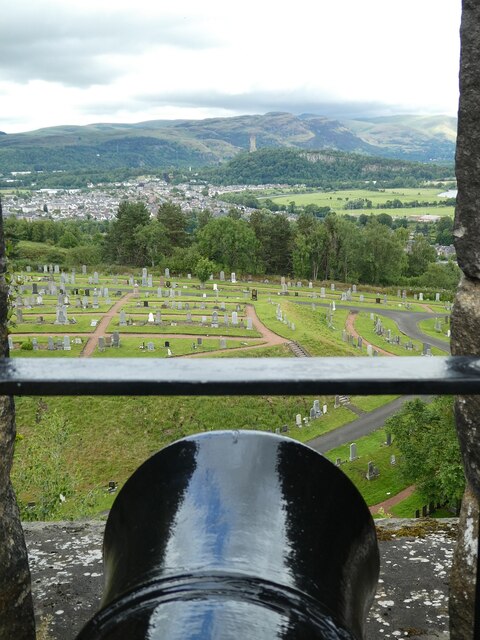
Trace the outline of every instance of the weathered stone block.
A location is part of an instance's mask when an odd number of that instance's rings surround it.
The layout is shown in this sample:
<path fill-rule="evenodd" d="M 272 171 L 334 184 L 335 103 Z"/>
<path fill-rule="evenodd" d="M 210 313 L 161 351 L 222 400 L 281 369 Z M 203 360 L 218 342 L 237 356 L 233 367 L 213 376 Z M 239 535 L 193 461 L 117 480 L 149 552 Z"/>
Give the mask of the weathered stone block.
<path fill-rule="evenodd" d="M 473 637 L 475 609 L 476 585 L 476 573 L 478 546 L 479 503 L 473 491 L 467 486 L 462 502 L 462 508 L 460 516 L 457 544 L 455 549 L 450 577 L 449 611 L 450 621 L 450 640 L 465 640 Z"/>
<path fill-rule="evenodd" d="M 461 35 L 460 97 L 456 161 L 456 170 L 458 189 L 458 194 L 454 229 L 455 245 L 459 265 L 465 274 L 471 278 L 480 278 L 480 243 L 478 239 L 478 228 L 480 217 L 480 115 L 478 107 L 480 103 L 480 53 L 478 45 L 480 41 L 480 4 L 475 0 L 463 0 Z"/>

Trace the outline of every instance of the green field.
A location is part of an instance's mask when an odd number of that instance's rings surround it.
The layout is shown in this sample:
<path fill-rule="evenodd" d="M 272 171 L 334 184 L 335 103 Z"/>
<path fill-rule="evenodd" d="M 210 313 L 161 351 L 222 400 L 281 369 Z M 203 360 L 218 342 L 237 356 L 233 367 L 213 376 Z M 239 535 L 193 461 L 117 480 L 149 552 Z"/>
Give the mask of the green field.
<path fill-rule="evenodd" d="M 167 347 L 165 347 L 165 338 L 160 339 L 155 336 L 146 339 L 138 338 L 126 338 L 122 336 L 119 348 L 108 347 L 103 351 L 99 351 L 98 346 L 93 355 L 95 357 L 146 357 L 161 358 L 168 357 Z M 173 357 L 182 355 L 206 353 L 220 349 L 219 339 L 202 338 L 202 344 L 198 345 L 196 338 L 168 338 L 169 348 Z M 226 348 L 231 349 L 236 351 L 239 348 L 256 344 L 262 344 L 262 340 L 226 340 Z M 147 346 L 148 342 L 152 342 L 154 346 L 155 351 L 149 351 Z"/>
<path fill-rule="evenodd" d="M 440 190 L 429 188 L 406 189 L 387 189 L 379 191 L 359 190 L 346 190 L 327 192 L 297 193 L 289 193 L 282 196 L 276 196 L 271 198 L 275 203 L 287 205 L 293 201 L 298 206 L 305 206 L 309 204 L 314 204 L 321 207 L 329 207 L 337 213 L 347 213 L 353 215 L 358 215 L 362 213 L 371 214 L 387 213 L 393 217 L 407 217 L 423 215 L 454 216 L 454 207 L 448 206 L 429 206 L 415 208 L 407 207 L 397 209 L 381 207 L 386 201 L 398 199 L 402 202 L 412 202 L 417 200 L 421 202 L 441 202 L 445 200 L 439 197 Z M 345 209 L 345 205 L 350 201 L 361 198 L 372 201 L 372 209 Z"/>
<path fill-rule="evenodd" d="M 435 331 L 435 318 L 419 321 L 418 326 L 422 332 L 430 336 L 444 340 L 448 343 L 451 339 L 447 336 L 447 332 L 450 327 L 450 322 L 444 322 L 445 315 L 439 315 L 441 331 Z"/>

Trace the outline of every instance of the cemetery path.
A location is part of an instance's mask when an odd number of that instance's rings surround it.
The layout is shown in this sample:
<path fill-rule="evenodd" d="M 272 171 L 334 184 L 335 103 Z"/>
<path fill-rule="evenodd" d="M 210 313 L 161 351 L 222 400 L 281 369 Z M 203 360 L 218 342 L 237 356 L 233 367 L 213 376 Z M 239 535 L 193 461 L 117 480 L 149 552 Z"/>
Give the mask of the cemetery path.
<path fill-rule="evenodd" d="M 235 351 L 242 351 L 275 346 L 292 342 L 288 339 L 280 336 L 269 329 L 261 322 L 256 313 L 254 306 L 247 304 L 246 307 L 246 316 L 251 318 L 255 328 L 261 335 L 262 342 L 257 344 L 236 348 Z M 227 351 L 225 350 L 218 350 L 213 352 L 193 354 L 189 354 L 179 357 L 207 357 L 220 351 Z M 226 336 L 228 340 L 231 337 Z M 245 339 L 244 337 L 240 339 Z"/>
<path fill-rule="evenodd" d="M 380 353 L 387 356 L 394 356 L 395 354 L 389 352 L 371 343 L 361 336 L 356 330 L 354 325 L 355 321 L 356 312 L 350 312 L 347 318 L 346 323 L 346 328 L 347 332 L 354 336 L 356 338 L 361 337 L 365 345 L 371 344 L 374 349 Z"/>
<path fill-rule="evenodd" d="M 90 357 L 93 353 L 99 337 L 105 335 L 107 327 L 112 319 L 129 299 L 135 294 L 131 292 L 123 296 L 105 313 L 95 329 L 89 336 L 87 341 L 79 357 Z"/>
<path fill-rule="evenodd" d="M 389 509 L 407 498 L 413 493 L 415 489 L 415 485 L 411 485 L 399 493 L 384 501 L 375 505 L 369 507 L 369 509 L 372 514 L 377 514 L 382 508 L 387 514 Z"/>
<path fill-rule="evenodd" d="M 255 328 L 261 333 L 262 337 L 267 344 L 263 346 L 272 346 L 279 345 L 292 341 L 277 334 L 265 326 L 258 317 L 254 306 L 247 303 L 246 308 L 246 317 L 251 318 Z"/>

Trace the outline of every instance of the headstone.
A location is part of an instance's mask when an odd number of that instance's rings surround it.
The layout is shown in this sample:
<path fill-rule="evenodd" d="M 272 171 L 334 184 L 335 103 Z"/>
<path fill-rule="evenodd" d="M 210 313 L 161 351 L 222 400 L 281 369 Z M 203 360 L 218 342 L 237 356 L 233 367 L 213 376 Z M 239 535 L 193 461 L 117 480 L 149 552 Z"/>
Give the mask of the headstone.
<path fill-rule="evenodd" d="M 13 339 L 11 335 L 8 335 L 8 346 L 10 351 L 14 350 L 15 346 L 14 345 Z"/>
<path fill-rule="evenodd" d="M 213 291 L 218 291 L 218 287 L 216 283 L 214 283 L 213 286 Z"/>
<path fill-rule="evenodd" d="M 335 285 L 333 282 L 331 285 L 331 291 L 334 292 L 335 290 Z"/>
<path fill-rule="evenodd" d="M 335 396 L 334 407 L 335 409 L 340 407 L 340 399 L 339 395 L 337 395 Z"/>
<path fill-rule="evenodd" d="M 153 312 L 150 312 L 148 315 L 148 323 L 149 323 L 153 324 L 154 322 L 154 316 Z"/>
<path fill-rule="evenodd" d="M 246 329 L 249 330 L 253 330 L 253 325 L 252 318 L 248 317 L 247 318 L 247 324 Z"/>
<path fill-rule="evenodd" d="M 421 293 L 423 292 L 419 293 L 419 301 L 423 301 L 423 293 Z"/>
<path fill-rule="evenodd" d="M 320 296 L 321 298 L 325 298 L 325 287 L 321 287 L 320 292 Z"/>
<path fill-rule="evenodd" d="M 87 271 L 87 269 L 86 265 L 82 265 L 82 274 L 85 275 L 86 275 Z"/>
<path fill-rule="evenodd" d="M 29 266 L 26 266 L 26 270 L 28 274 L 29 273 L 31 272 L 31 266 L 27 265 Z"/>
<path fill-rule="evenodd" d="M 105 351 L 105 338 L 104 336 L 100 336 L 98 339 L 98 350 L 102 352 Z"/>
<path fill-rule="evenodd" d="M 38 339 L 35 337 L 33 337 L 32 340 L 33 349 L 34 351 L 38 351 L 39 348 L 38 343 Z"/>
<path fill-rule="evenodd" d="M 192 321 L 192 316 L 191 312 L 187 312 L 186 317 L 186 321 L 187 323 L 191 323 Z"/>
<path fill-rule="evenodd" d="M 17 322 L 18 324 L 23 323 L 23 314 L 22 309 L 18 308 L 16 310 L 16 316 Z"/>
<path fill-rule="evenodd" d="M 38 287 L 37 283 L 32 283 L 32 294 L 37 295 L 38 293 Z"/>
<path fill-rule="evenodd" d="M 93 296 L 92 306 L 94 309 L 98 309 L 99 307 L 99 301 L 98 296 L 93 295 L 95 296 Z"/>
<path fill-rule="evenodd" d="M 435 295 L 435 300 L 436 302 L 440 302 L 440 293 L 437 292 Z"/>
<path fill-rule="evenodd" d="M 373 348 L 371 344 L 367 344 L 367 355 L 369 356 L 373 356 Z"/>
<path fill-rule="evenodd" d="M 219 341 L 219 348 L 221 349 L 225 349 L 227 348 L 227 344 L 226 339 L 222 337 Z"/>
<path fill-rule="evenodd" d="M 396 463 L 396 457 L 393 453 L 390 458 L 390 463 L 391 465 L 395 465 Z"/>
<path fill-rule="evenodd" d="M 150 341 L 150 342 L 147 343 L 147 347 L 148 351 L 153 352 L 155 350 L 154 345 L 154 343 Z"/>
<path fill-rule="evenodd" d="M 357 293 L 357 287 L 354 283 L 352 286 L 352 291 L 353 293 Z"/>
<path fill-rule="evenodd" d="M 117 347 L 121 346 L 120 345 L 120 334 L 117 332 L 113 332 L 112 337 L 112 346 Z"/>
<path fill-rule="evenodd" d="M 170 272 L 169 268 L 165 268 L 164 275 L 165 273 L 165 278 L 170 278 Z M 161 284 L 161 286 L 165 286 L 163 285 Z"/>
<path fill-rule="evenodd" d="M 70 338 L 67 334 L 63 339 L 63 349 L 66 351 L 71 351 Z"/>
<path fill-rule="evenodd" d="M 311 290 L 313 287 L 313 282 L 309 281 L 308 286 Z"/>
<path fill-rule="evenodd" d="M 57 307 L 56 314 L 56 319 L 54 324 L 61 324 L 63 325 L 68 324 L 67 312 L 65 306 L 59 306 L 61 307 Z"/>
<path fill-rule="evenodd" d="M 392 442 L 392 437 L 391 432 L 386 431 L 386 446 L 391 446 Z"/>
<path fill-rule="evenodd" d="M 302 426 L 302 418 L 301 414 L 296 414 L 296 418 L 295 419 L 297 428 Z"/>
<path fill-rule="evenodd" d="M 127 324 L 126 318 L 126 314 L 124 309 L 121 309 L 120 314 L 119 321 L 119 325 L 122 326 L 126 326 Z"/>
<path fill-rule="evenodd" d="M 360 303 L 363 303 L 364 301 L 364 295 L 362 294 L 360 294 L 359 299 Z"/>
<path fill-rule="evenodd" d="M 235 311 L 233 311 L 232 314 L 232 324 L 233 326 L 237 326 L 238 324 L 238 313 Z"/>
<path fill-rule="evenodd" d="M 43 265 L 43 269 L 44 273 L 48 273 L 48 267 L 47 265 Z"/>
<path fill-rule="evenodd" d="M 203 343 L 203 338 L 199 337 L 197 337 L 197 345 L 201 346 Z"/>
<path fill-rule="evenodd" d="M 231 281 L 232 283 L 236 283 L 236 275 L 233 271 L 231 274 Z"/>
<path fill-rule="evenodd" d="M 52 351 L 55 349 L 53 337 L 50 336 L 48 337 L 47 350 Z"/>
<path fill-rule="evenodd" d="M 220 271 L 219 277 L 220 281 L 225 281 L 225 273 L 224 271 Z"/>
<path fill-rule="evenodd" d="M 323 413 L 324 415 L 327 414 L 328 408 L 326 402 L 323 406 Z"/>
<path fill-rule="evenodd" d="M 351 443 L 350 446 L 350 452 L 349 457 L 350 463 L 358 458 L 357 452 L 357 448 L 356 443 Z"/>

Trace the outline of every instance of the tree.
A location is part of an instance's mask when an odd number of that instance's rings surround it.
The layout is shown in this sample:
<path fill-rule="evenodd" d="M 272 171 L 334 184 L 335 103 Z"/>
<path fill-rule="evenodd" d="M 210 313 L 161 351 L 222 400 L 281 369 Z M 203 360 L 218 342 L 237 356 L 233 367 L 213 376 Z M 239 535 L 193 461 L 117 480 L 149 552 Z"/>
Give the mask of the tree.
<path fill-rule="evenodd" d="M 136 265 L 142 263 L 142 251 L 137 232 L 148 224 L 150 220 L 150 214 L 144 202 L 132 202 L 122 201 L 119 206 L 117 213 L 106 235 L 104 248 L 107 259 L 110 259 L 119 264 L 127 264 Z"/>
<path fill-rule="evenodd" d="M 188 243 L 187 225 L 188 223 L 187 217 L 183 212 L 180 206 L 169 201 L 160 205 L 157 215 L 157 220 L 164 226 L 170 254 L 175 247 L 185 247 Z"/>
<path fill-rule="evenodd" d="M 399 468 L 407 482 L 416 484 L 417 488 L 427 502 L 448 500 L 453 502 L 462 497 L 465 485 L 465 481 L 459 445 L 456 434 L 452 398 L 443 396 L 435 399 L 431 404 L 427 404 L 418 399 L 406 403 L 400 412 L 386 421 L 386 429 L 390 430 L 401 453 Z"/>
<path fill-rule="evenodd" d="M 410 252 L 408 254 L 408 275 L 413 276 L 417 276 L 422 274 L 426 271 L 428 264 L 436 261 L 436 252 L 434 248 L 423 235 L 416 235 L 413 242 Z"/>
<path fill-rule="evenodd" d="M 198 234 L 198 243 L 201 254 L 213 261 L 223 268 L 232 271 L 255 272 L 257 265 L 258 242 L 253 231 L 244 220 L 235 220 L 229 217 L 222 217 L 211 220 Z"/>
<path fill-rule="evenodd" d="M 406 267 L 407 260 L 403 245 L 397 234 L 384 225 L 381 224 L 373 217 L 365 227 L 364 236 L 364 246 L 361 258 L 361 280 L 376 285 L 386 285 L 398 282 Z"/>
<path fill-rule="evenodd" d="M 215 264 L 207 258 L 200 258 L 197 263 L 195 269 L 195 273 L 203 285 L 206 282 L 215 269 Z"/>
<path fill-rule="evenodd" d="M 169 250 L 167 237 L 165 228 L 163 224 L 157 220 L 153 220 L 146 226 L 139 227 L 135 234 L 135 239 L 144 258 L 143 262 L 148 261 L 153 268 Z"/>

